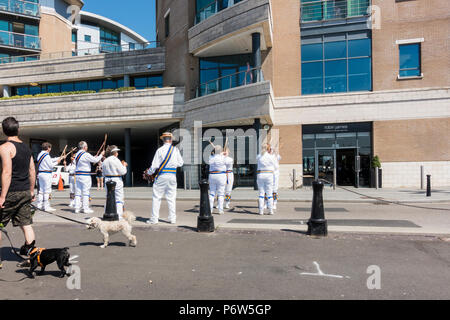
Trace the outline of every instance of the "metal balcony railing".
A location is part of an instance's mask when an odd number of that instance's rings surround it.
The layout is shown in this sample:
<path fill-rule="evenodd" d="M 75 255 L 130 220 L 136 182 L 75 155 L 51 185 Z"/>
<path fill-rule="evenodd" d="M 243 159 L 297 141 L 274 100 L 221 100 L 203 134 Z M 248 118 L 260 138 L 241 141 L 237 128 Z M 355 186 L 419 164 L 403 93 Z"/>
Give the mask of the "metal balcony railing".
<path fill-rule="evenodd" d="M 370 5 L 370 0 L 309 0 L 311 1 L 301 3 L 301 21 L 304 22 L 320 21 L 336 19 L 342 19 L 360 16 L 369 16 L 368 9 Z"/>
<path fill-rule="evenodd" d="M 21 14 L 36 17 L 40 17 L 40 7 L 39 3 L 32 2 L 20 0 L 0 0 L 0 11 L 4 11 Z"/>
<path fill-rule="evenodd" d="M 13 56 L 0 58 L 0 64 L 9 63 L 32 61 L 41 60 L 46 60 L 62 58 L 66 58 L 76 56 L 95 55 L 105 53 L 114 53 L 132 51 L 136 51 L 160 47 L 160 43 L 156 41 L 152 41 L 154 42 L 138 43 L 132 45 L 128 44 L 119 46 L 108 44 L 98 44 L 94 47 L 70 51 L 55 52 L 42 54 L 38 54 L 17 56 Z M 0 34 L 0 46 L 1 44 L 1 32 Z"/>
<path fill-rule="evenodd" d="M 24 34 L 17 33 L 5 31 L 0 31 L 0 46 L 8 46 L 17 48 L 21 48 L 37 50 L 41 50 L 39 36 Z"/>
<path fill-rule="evenodd" d="M 227 8 L 232 6 L 237 3 L 242 1 L 244 0 L 216 0 L 209 3 L 203 7 L 198 9 L 196 15 L 195 20 L 195 24 L 197 24 L 204 20 L 208 19 L 211 16 Z"/>
<path fill-rule="evenodd" d="M 237 87 L 259 82 L 264 81 L 263 73 L 261 68 L 254 68 L 248 70 L 239 72 L 208 81 L 197 86 L 196 97 L 199 97 Z"/>

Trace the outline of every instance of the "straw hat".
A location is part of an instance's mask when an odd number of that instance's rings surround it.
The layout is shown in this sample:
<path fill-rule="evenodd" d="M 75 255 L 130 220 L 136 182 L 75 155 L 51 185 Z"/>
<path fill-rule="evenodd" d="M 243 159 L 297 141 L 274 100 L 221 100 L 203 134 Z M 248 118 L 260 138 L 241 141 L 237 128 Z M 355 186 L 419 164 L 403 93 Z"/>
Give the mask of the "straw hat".
<path fill-rule="evenodd" d="M 169 138 L 173 139 L 173 134 L 169 132 L 164 132 L 160 137 L 161 141 L 162 140 L 166 137 L 171 137 Z"/>

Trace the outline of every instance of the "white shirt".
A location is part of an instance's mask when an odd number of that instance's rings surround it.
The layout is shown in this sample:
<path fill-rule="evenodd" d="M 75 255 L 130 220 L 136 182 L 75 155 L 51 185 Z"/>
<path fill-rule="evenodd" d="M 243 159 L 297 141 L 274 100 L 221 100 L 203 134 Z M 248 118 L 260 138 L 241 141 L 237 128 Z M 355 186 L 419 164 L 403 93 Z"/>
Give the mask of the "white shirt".
<path fill-rule="evenodd" d="M 69 164 L 71 165 L 68 165 L 66 169 L 69 173 L 70 174 L 74 174 L 75 172 L 76 167 L 75 160 L 74 161 Z"/>
<path fill-rule="evenodd" d="M 102 155 L 95 157 L 83 150 L 81 150 L 76 153 L 75 157 L 76 167 L 76 172 L 82 171 L 91 173 L 91 164 L 100 162 L 102 158 Z M 82 153 L 84 154 L 80 156 L 80 157 L 77 163 L 78 156 Z"/>
<path fill-rule="evenodd" d="M 265 154 L 259 155 L 257 157 L 257 170 L 260 171 L 274 171 L 278 170 L 278 164 L 277 160 L 275 156 L 267 152 L 263 153 Z"/>
<path fill-rule="evenodd" d="M 275 169 L 275 174 L 279 174 L 279 161 L 281 160 L 281 156 L 279 154 L 275 154 L 277 155 L 274 155 L 276 160 L 277 166 Z"/>
<path fill-rule="evenodd" d="M 231 171 L 233 170 L 233 166 L 234 162 L 233 158 L 232 158 L 228 156 L 226 156 L 226 169 L 227 171 Z"/>
<path fill-rule="evenodd" d="M 109 176 L 122 176 L 126 174 L 127 173 L 127 169 L 116 156 L 112 155 L 111 155 L 103 162 L 102 167 L 104 177 Z"/>
<path fill-rule="evenodd" d="M 160 167 L 164 160 L 168 152 L 171 145 L 170 143 L 165 143 L 162 147 L 158 148 L 153 159 L 152 164 L 148 172 L 150 175 L 152 174 Z M 184 162 L 178 148 L 174 147 L 173 150 L 172 154 L 170 158 L 165 167 L 166 168 L 175 168 L 183 166 Z"/>
<path fill-rule="evenodd" d="M 225 172 L 227 169 L 227 165 L 229 166 L 231 161 L 231 166 L 232 164 L 232 159 L 228 157 L 226 157 L 222 154 L 217 154 L 219 155 L 214 155 L 210 156 L 209 161 L 209 170 L 210 172 L 215 171 Z"/>
<path fill-rule="evenodd" d="M 37 158 L 39 163 L 39 160 L 43 157 L 38 168 L 38 171 L 53 171 L 54 166 L 58 163 L 58 161 L 59 157 L 53 158 L 51 158 L 47 151 L 44 151 L 44 150 L 40 152 Z"/>

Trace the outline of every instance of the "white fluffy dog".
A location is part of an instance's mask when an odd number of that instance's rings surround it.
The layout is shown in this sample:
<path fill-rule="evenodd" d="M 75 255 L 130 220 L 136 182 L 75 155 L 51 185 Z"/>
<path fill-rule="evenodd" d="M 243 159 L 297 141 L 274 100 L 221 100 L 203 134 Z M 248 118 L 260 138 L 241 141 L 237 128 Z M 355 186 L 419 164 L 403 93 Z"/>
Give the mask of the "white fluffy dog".
<path fill-rule="evenodd" d="M 137 219 L 130 211 L 125 211 L 122 216 L 123 220 L 117 221 L 104 221 L 97 217 L 89 218 L 87 221 L 87 229 L 93 229 L 98 228 L 103 235 L 104 239 L 104 244 L 99 247 L 106 248 L 109 242 L 109 233 L 116 233 L 120 231 L 128 238 L 130 246 L 137 246 L 137 241 L 136 236 L 131 234 L 132 228 L 131 223 Z"/>

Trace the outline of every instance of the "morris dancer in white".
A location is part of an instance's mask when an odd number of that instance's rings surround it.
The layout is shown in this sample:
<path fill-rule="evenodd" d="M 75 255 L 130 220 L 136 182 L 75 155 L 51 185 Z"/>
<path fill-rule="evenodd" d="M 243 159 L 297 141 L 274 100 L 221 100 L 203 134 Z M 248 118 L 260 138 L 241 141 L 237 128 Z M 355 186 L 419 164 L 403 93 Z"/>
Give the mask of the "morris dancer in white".
<path fill-rule="evenodd" d="M 48 142 L 44 142 L 42 145 L 42 150 L 39 154 L 37 158 L 37 166 L 39 186 L 39 192 L 38 197 L 37 208 L 47 211 L 53 212 L 57 210 L 50 206 L 49 198 L 52 191 L 52 174 L 54 166 L 58 164 L 62 159 L 62 157 L 51 158 L 50 153 L 53 146 Z"/>
<path fill-rule="evenodd" d="M 122 216 L 123 212 L 124 202 L 124 197 L 123 182 L 122 178 L 127 172 L 127 166 L 128 166 L 126 162 L 121 162 L 118 158 L 118 151 L 121 151 L 114 145 L 107 147 L 106 152 L 106 160 L 103 161 L 102 168 L 103 174 L 105 178 L 105 186 L 108 181 L 112 181 L 116 182 L 115 190 L 115 194 L 117 213 L 120 220 L 123 220 Z"/>
<path fill-rule="evenodd" d="M 223 206 L 224 202 L 225 188 L 227 181 L 227 176 L 226 172 L 227 168 L 227 164 L 229 165 L 233 163 L 231 158 L 225 156 L 222 152 L 222 147 L 218 145 L 214 147 L 214 155 L 210 156 L 209 161 L 209 187 L 210 193 L 209 197 L 211 210 L 213 210 L 215 195 L 218 199 L 218 206 L 219 214 L 223 214 Z"/>
<path fill-rule="evenodd" d="M 103 150 L 99 155 L 95 157 L 87 152 L 88 146 L 85 141 L 81 141 L 78 145 L 79 150 L 75 156 L 76 169 L 75 174 L 76 183 L 75 202 L 75 213 L 80 213 L 81 206 L 83 206 L 83 212 L 87 214 L 95 212 L 89 208 L 89 200 L 90 190 L 92 185 L 91 170 L 91 165 L 100 162 L 105 152 Z"/>
<path fill-rule="evenodd" d="M 278 195 L 279 177 L 280 173 L 279 168 L 279 161 L 281 160 L 281 156 L 279 154 L 272 152 L 272 153 L 275 158 L 277 165 L 274 171 L 274 175 L 273 192 L 273 209 L 276 210 L 277 208 Z"/>
<path fill-rule="evenodd" d="M 234 178 L 233 169 L 233 165 L 234 161 L 233 158 L 229 157 L 229 149 L 230 148 L 226 147 L 224 149 L 224 153 L 223 153 L 226 158 L 226 173 L 227 179 L 225 189 L 225 208 L 228 209 L 230 208 L 231 197 L 231 193 L 233 188 Z"/>
<path fill-rule="evenodd" d="M 273 192 L 274 171 L 278 169 L 278 165 L 275 157 L 270 153 L 271 148 L 268 144 L 263 147 L 262 154 L 257 156 L 257 181 L 259 193 L 258 205 L 259 207 L 259 214 L 262 215 L 264 214 L 264 201 L 265 195 L 267 195 L 267 205 L 270 215 L 273 215 L 273 200 L 272 196 Z"/>
<path fill-rule="evenodd" d="M 69 207 L 74 208 L 75 204 L 75 171 L 76 167 L 75 160 L 75 156 L 71 154 L 71 162 L 69 166 L 66 166 L 66 162 L 64 162 L 65 168 L 65 169 L 69 174 L 69 179 L 70 195 L 71 203 L 70 201 Z"/>
<path fill-rule="evenodd" d="M 168 217 L 170 224 L 176 224 L 176 195 L 177 185 L 176 172 L 178 167 L 182 167 L 184 163 L 179 150 L 172 145 L 173 135 L 167 131 L 160 137 L 165 144 L 157 150 L 152 162 L 150 169 L 146 172 L 151 176 L 157 172 L 153 186 L 152 214 L 150 219 L 145 223 L 152 224 L 157 224 L 159 220 L 159 215 L 161 200 L 164 194 L 167 200 L 169 212 Z"/>

